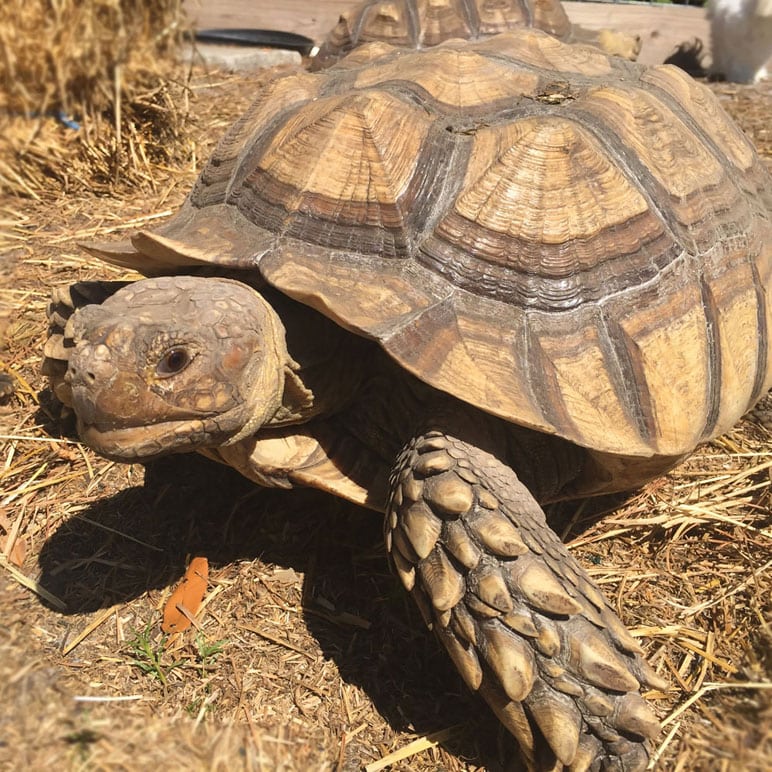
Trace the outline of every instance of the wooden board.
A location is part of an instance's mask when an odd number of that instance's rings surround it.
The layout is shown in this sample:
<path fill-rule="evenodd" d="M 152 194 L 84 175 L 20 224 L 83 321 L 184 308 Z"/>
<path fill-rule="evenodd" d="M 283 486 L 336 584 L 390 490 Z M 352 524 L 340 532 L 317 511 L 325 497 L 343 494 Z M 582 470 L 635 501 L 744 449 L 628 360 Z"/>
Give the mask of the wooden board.
<path fill-rule="evenodd" d="M 709 49 L 709 26 L 704 9 L 687 6 L 660 4 L 622 4 L 603 2 L 564 2 L 571 21 L 594 29 L 605 27 L 639 34 L 644 42 L 639 61 L 646 63 L 661 63 L 676 50 L 679 44 L 701 39 L 706 53 Z M 303 34 L 319 42 L 334 25 L 341 11 L 356 4 L 356 0 L 317 0 L 313 3 L 301 0 L 187 0 L 188 11 L 199 27 L 247 27 L 282 30 Z"/>

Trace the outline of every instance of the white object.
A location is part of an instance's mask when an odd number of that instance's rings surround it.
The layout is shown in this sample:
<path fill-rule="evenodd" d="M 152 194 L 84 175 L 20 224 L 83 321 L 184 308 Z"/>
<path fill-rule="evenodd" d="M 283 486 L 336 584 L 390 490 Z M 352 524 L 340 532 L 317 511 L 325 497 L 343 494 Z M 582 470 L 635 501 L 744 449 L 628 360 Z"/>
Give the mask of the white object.
<path fill-rule="evenodd" d="M 727 80 L 742 83 L 754 83 L 769 75 L 772 68 L 772 0 L 709 0 L 709 15 L 711 22 L 712 52 L 713 63 L 711 69 L 716 74 L 724 76 Z"/>

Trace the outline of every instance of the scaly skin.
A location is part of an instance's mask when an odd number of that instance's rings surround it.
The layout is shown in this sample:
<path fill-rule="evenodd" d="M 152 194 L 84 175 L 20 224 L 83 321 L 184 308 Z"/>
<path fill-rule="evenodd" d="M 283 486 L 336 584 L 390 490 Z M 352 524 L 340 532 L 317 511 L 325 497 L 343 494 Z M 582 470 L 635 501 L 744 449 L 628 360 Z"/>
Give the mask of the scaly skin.
<path fill-rule="evenodd" d="M 641 650 L 591 580 L 547 525 L 542 509 L 511 468 L 490 453 L 439 428 L 423 433 L 405 446 L 394 469 L 386 529 L 387 545 L 402 583 L 409 590 L 469 686 L 484 696 L 501 720 L 518 739 L 531 768 L 645 770 L 649 759 L 648 743 L 659 731 L 658 721 L 639 694 L 641 684 L 661 688 L 665 685 L 641 658 Z"/>
<path fill-rule="evenodd" d="M 169 452 L 200 450 L 232 464 L 262 484 L 286 487 L 298 484 L 315 486 L 385 512 L 387 545 L 398 574 L 472 690 L 479 691 L 520 744 L 531 769 L 645 769 L 649 756 L 648 742 L 659 730 L 658 722 L 639 694 L 640 686 L 666 687 L 641 658 L 641 651 L 595 585 L 548 526 L 536 498 L 554 498 L 581 473 L 585 452 L 565 441 L 509 425 L 430 388 L 401 371 L 372 345 L 357 343 L 335 325 L 290 324 L 290 351 L 283 321 L 265 297 L 248 286 L 232 280 L 166 276 L 129 285 L 98 306 L 85 306 L 66 323 L 75 347 L 51 346 L 70 362 L 64 379 L 84 440 L 103 455 L 127 461 L 144 460 Z M 321 378 L 324 363 L 334 359 L 335 380 Z"/>

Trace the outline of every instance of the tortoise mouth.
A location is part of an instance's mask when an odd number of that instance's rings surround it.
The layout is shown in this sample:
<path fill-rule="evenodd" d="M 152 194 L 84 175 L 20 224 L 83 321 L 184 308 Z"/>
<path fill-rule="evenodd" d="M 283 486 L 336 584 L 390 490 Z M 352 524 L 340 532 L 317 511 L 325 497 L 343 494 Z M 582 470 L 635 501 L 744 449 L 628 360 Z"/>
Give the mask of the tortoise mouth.
<path fill-rule="evenodd" d="M 81 439 L 85 444 L 101 455 L 113 460 L 123 462 L 136 462 L 149 460 L 174 453 L 187 452 L 203 447 L 220 444 L 224 441 L 221 431 L 216 433 L 217 428 L 213 420 L 195 419 L 171 420 L 149 425 L 136 425 L 119 427 L 105 426 L 97 422 L 90 423 L 78 418 L 78 432 Z"/>

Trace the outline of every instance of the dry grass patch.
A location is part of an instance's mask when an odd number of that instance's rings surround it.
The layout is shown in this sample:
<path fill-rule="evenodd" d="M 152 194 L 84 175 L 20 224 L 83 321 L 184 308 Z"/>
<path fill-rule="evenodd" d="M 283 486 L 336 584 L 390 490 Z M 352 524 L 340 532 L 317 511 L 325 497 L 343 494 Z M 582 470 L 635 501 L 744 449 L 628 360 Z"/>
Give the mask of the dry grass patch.
<path fill-rule="evenodd" d="M 177 162 L 188 150 L 183 129 L 188 111 L 186 68 L 177 63 L 179 42 L 186 25 L 180 0 L 4 0 L 0 19 L 0 191 L 37 198 L 45 191 L 109 191 L 121 184 L 151 183 L 153 165 Z"/>

